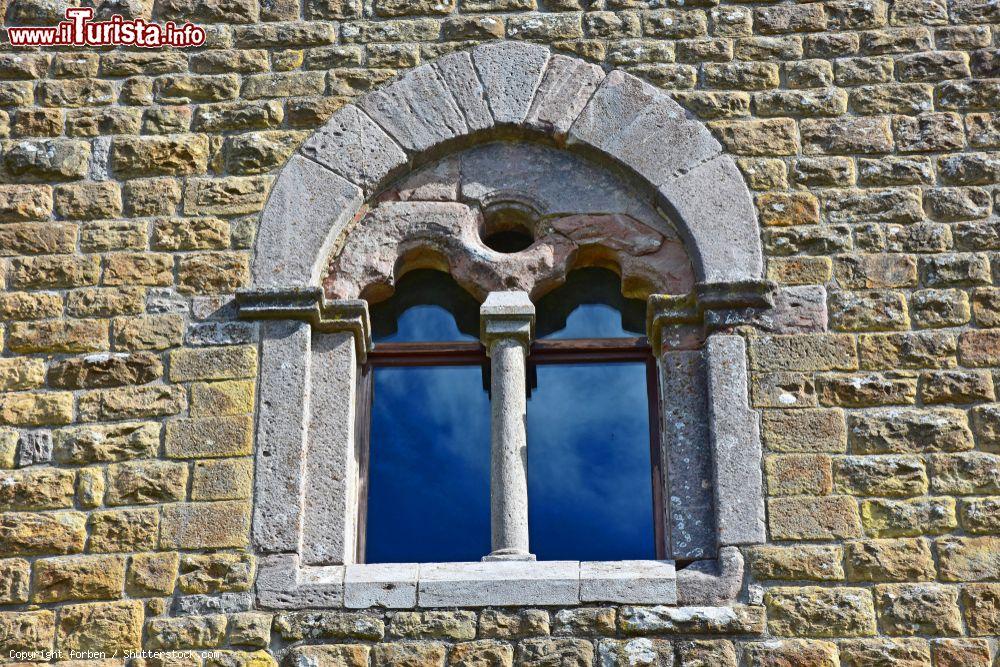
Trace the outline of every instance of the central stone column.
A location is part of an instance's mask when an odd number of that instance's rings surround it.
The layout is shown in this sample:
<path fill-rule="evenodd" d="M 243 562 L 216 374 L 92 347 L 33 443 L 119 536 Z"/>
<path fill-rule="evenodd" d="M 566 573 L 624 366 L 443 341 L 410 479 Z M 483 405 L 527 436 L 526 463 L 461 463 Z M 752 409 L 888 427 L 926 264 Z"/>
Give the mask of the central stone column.
<path fill-rule="evenodd" d="M 482 560 L 535 560 L 529 549 L 527 476 L 526 393 L 526 357 L 533 333 L 535 309 L 525 291 L 491 292 L 481 307 L 481 339 L 491 360 L 491 500 L 492 552 Z"/>

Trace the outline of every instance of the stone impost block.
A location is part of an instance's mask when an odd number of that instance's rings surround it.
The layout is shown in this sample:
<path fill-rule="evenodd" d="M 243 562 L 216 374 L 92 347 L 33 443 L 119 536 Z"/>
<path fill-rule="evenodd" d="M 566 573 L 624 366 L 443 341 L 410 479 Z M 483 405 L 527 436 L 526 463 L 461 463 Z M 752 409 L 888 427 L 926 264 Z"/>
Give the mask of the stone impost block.
<path fill-rule="evenodd" d="M 607 602 L 637 604 L 674 604 L 677 600 L 676 571 L 671 561 L 614 561 L 612 562 L 580 562 L 580 602 Z"/>
<path fill-rule="evenodd" d="M 471 607 L 537 605 L 541 606 L 574 605 L 579 602 L 580 582 L 580 564 L 574 561 L 497 561 L 485 563 L 457 563 L 423 564 L 419 567 L 418 602 L 421 607 L 441 607 L 464 606 Z"/>

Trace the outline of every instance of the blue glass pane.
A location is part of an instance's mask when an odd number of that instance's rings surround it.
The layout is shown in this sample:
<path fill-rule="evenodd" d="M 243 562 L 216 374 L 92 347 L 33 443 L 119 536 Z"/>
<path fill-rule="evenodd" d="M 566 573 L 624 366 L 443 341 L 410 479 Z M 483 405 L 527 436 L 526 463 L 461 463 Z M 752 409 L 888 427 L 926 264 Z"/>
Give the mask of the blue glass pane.
<path fill-rule="evenodd" d="M 649 420 L 645 363 L 605 363 L 537 366 L 537 385 L 528 402 L 528 460 L 530 547 L 540 560 L 606 560 L 655 558 Z"/>
<path fill-rule="evenodd" d="M 641 332 L 627 331 L 622 324 L 622 317 L 619 310 L 611 306 L 599 303 L 585 303 L 576 307 L 566 319 L 565 327 L 544 336 L 545 339 L 613 338 L 640 336 Z"/>
<path fill-rule="evenodd" d="M 537 336 L 543 339 L 614 338 L 643 336 L 645 332 L 645 300 L 625 298 L 621 292 L 621 281 L 617 274 L 609 270 L 597 268 L 585 268 L 572 271 L 564 284 L 545 295 L 537 302 Z"/>
<path fill-rule="evenodd" d="M 481 367 L 439 367 L 375 368 L 372 406 L 366 542 L 367 563 L 477 561 L 490 551 L 490 404 L 483 386 Z"/>
<path fill-rule="evenodd" d="M 375 342 L 418 342 L 441 341 L 475 341 L 479 338 L 462 332 L 458 328 L 454 315 L 444 308 L 436 305 L 416 305 L 407 309 L 398 317 L 396 331 L 378 338 Z"/>
<path fill-rule="evenodd" d="M 404 275 L 398 282 L 391 298 L 370 305 L 373 342 L 406 342 L 477 341 L 479 332 L 479 303 L 448 274 L 432 270 L 416 270 Z"/>

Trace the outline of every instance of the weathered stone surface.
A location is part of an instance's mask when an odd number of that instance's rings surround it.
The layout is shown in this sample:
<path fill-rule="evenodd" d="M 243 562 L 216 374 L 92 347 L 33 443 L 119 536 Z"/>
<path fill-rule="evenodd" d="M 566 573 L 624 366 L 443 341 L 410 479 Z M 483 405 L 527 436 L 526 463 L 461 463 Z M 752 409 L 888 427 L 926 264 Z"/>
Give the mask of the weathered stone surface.
<path fill-rule="evenodd" d="M 876 631 L 875 622 L 875 611 L 871 593 L 864 589 L 852 588 L 830 589 L 808 587 L 804 588 L 771 588 L 764 597 L 768 612 L 768 627 L 772 632 L 782 635 L 804 635 L 818 637 L 841 637 L 874 635 Z"/>
<path fill-rule="evenodd" d="M 168 596 L 173 594 L 177 575 L 178 561 L 177 553 L 146 553 L 133 555 L 130 560 L 126 580 L 126 592 L 136 597 L 159 596 Z"/>
<path fill-rule="evenodd" d="M 41 468 L 18 471 L 0 471 L 0 511 L 25 510 L 38 510 L 68 508 L 73 506 L 74 486 L 74 471 L 49 468 Z"/>
<path fill-rule="evenodd" d="M 805 580 L 834 581 L 843 580 L 845 573 L 842 565 L 843 551 L 839 546 L 802 545 L 804 546 L 756 546 L 750 552 L 750 569 L 757 580 Z"/>
<path fill-rule="evenodd" d="M 219 646 L 223 641 L 227 620 L 224 615 L 212 615 L 208 616 L 195 616 L 184 618 L 160 619 L 151 619 L 146 626 L 149 646 L 155 649 L 166 649 L 170 650 L 183 649 L 214 648 Z"/>
<path fill-rule="evenodd" d="M 623 607 L 619 614 L 619 625 L 622 631 L 628 635 L 709 633 L 714 634 L 751 634 L 762 633 L 764 629 L 764 609 L 760 607 L 735 605 L 722 607 Z"/>
<path fill-rule="evenodd" d="M 798 496 L 785 498 L 773 498 L 768 500 L 768 519 L 772 536 L 778 539 L 826 539 L 860 537 L 862 530 L 856 500 L 847 496 L 811 497 Z"/>
<path fill-rule="evenodd" d="M 855 452 L 863 454 L 888 453 L 921 453 L 929 451 L 960 451 L 972 448 L 972 435 L 964 412 L 950 409 L 918 410 L 903 408 L 890 408 L 862 412 L 852 416 L 849 425 L 850 442 Z"/>
<path fill-rule="evenodd" d="M 92 600 L 113 599 L 121 596 L 125 575 L 125 558 L 118 556 L 76 556 L 39 560 L 35 565 L 32 600 L 37 603 L 56 602 L 68 600 Z"/>
<path fill-rule="evenodd" d="M 871 665 L 880 665 L 907 664 L 924 666 L 930 664 L 930 651 L 927 641 L 922 639 L 879 639 L 850 640 L 840 643 L 840 652 L 841 664 L 845 667 L 859 667 Z"/>
<path fill-rule="evenodd" d="M 299 663 L 334 666 L 339 667 L 368 667 L 369 661 L 370 647 L 356 644 L 342 644 L 336 645 L 301 646 L 293 648 L 291 654 L 293 662 Z"/>
<path fill-rule="evenodd" d="M 875 594 L 880 626 L 883 631 L 891 635 L 952 635 L 962 633 L 962 624 L 958 604 L 958 592 L 957 588 L 934 584 L 887 584 L 875 586 Z"/>
<path fill-rule="evenodd" d="M 893 581 L 900 582 L 932 579 L 935 574 L 935 565 L 927 539 L 878 539 L 847 542 L 846 549 L 847 575 L 850 581 Z"/>
<path fill-rule="evenodd" d="M 943 533 L 957 526 L 954 499 L 945 497 L 924 498 L 905 500 L 866 500 L 861 503 L 862 522 L 867 533 L 874 537 L 904 537 Z"/>
<path fill-rule="evenodd" d="M 87 535 L 85 530 L 86 514 L 72 511 L 36 513 L 21 512 L 0 514 L 0 556 L 15 556 L 50 555 L 82 552 Z"/>
<path fill-rule="evenodd" d="M 74 464 L 115 461 L 153 456 L 159 447 L 160 426 L 156 423 L 147 423 L 138 422 L 74 427 L 56 430 L 54 436 L 54 455 L 57 461 Z"/>
<path fill-rule="evenodd" d="M 248 543 L 250 523 L 249 508 L 246 503 L 235 501 L 204 503 L 175 503 L 164 507 L 160 542 L 164 548 L 185 548 L 189 549 L 210 548 L 243 547 Z"/>
<path fill-rule="evenodd" d="M 472 52 L 472 60 L 483 85 L 484 95 L 495 121 L 500 124 L 519 124 L 526 118 L 531 102 L 540 83 L 549 55 L 546 49 L 534 45 L 512 42 L 482 45 Z"/>
<path fill-rule="evenodd" d="M 137 601 L 116 602 L 83 604 L 63 607 L 60 614 L 58 633 L 59 644 L 64 650 L 87 651 L 103 651 L 110 652 L 140 649 L 143 618 L 143 610 L 141 602 Z"/>

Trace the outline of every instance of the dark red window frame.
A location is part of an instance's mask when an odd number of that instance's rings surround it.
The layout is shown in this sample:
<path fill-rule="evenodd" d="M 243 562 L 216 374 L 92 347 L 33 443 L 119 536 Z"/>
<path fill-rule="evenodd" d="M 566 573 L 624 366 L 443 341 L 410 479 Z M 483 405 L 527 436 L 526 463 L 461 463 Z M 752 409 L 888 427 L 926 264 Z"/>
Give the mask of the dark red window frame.
<path fill-rule="evenodd" d="M 654 537 L 657 560 L 666 558 L 664 482 L 661 454 L 661 425 L 659 387 L 657 364 L 648 340 L 644 337 L 629 338 L 540 340 L 532 343 L 528 358 L 529 374 L 535 365 L 546 364 L 640 362 L 645 364 L 649 417 L 651 477 L 653 503 Z M 380 367 L 479 365 L 484 368 L 484 383 L 488 375 L 490 363 L 483 346 L 477 342 L 420 342 L 416 343 L 377 343 L 370 353 L 359 377 L 359 398 L 357 431 L 361 468 L 358 534 L 358 562 L 364 562 L 366 513 L 368 482 L 368 457 L 370 434 L 370 416 L 372 396 L 372 369 Z"/>

